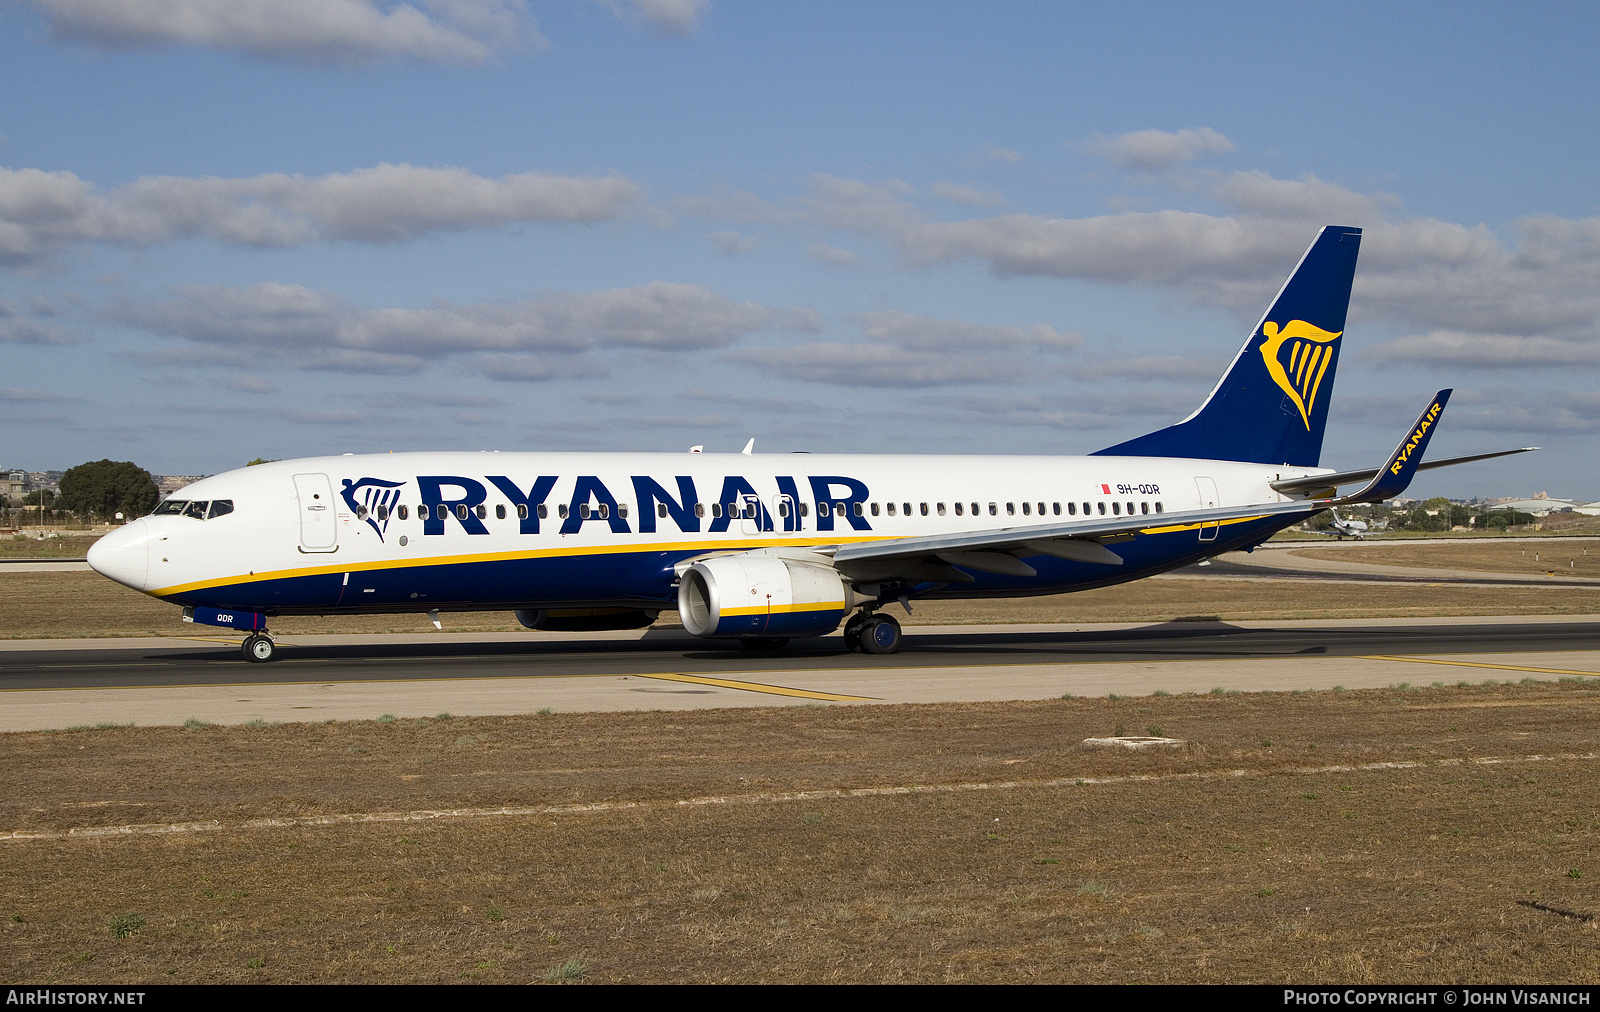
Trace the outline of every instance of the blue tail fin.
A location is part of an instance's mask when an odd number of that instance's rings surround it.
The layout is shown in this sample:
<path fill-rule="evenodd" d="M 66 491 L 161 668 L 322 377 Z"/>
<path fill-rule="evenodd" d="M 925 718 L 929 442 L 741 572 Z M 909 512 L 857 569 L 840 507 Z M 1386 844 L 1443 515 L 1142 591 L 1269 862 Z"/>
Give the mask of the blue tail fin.
<path fill-rule="evenodd" d="M 1179 423 L 1099 451 L 1095 455 L 1187 457 L 1302 466 L 1318 466 L 1361 235 L 1357 227 L 1325 226 L 1218 384 L 1198 411 Z"/>

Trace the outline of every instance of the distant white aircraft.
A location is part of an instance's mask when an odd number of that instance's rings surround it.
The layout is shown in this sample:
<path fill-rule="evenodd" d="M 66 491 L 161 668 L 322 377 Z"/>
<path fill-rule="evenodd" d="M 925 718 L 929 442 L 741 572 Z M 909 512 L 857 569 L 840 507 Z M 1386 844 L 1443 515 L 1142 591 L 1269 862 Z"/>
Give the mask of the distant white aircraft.
<path fill-rule="evenodd" d="M 1345 537 L 1363 538 L 1369 535 L 1369 525 L 1366 521 L 1354 520 L 1345 520 L 1339 516 L 1337 508 L 1329 509 L 1333 518 L 1332 523 L 1325 529 L 1317 530 L 1312 532 L 1321 535 L 1338 536 L 1341 540 Z"/>
<path fill-rule="evenodd" d="M 1361 233 L 1352 227 L 1325 226 L 1203 405 L 1178 424 L 1079 457 L 798 455 L 614 453 L 416 453 L 308 458 L 260 465 L 203 479 L 95 544 L 87 558 L 98 573 L 183 608 L 184 619 L 244 631 L 243 656 L 258 662 L 274 657 L 267 622 L 279 615 L 385 613 L 509 609 L 529 628 L 560 631 L 639 628 L 674 606 L 690 634 L 768 648 L 843 628 L 849 648 L 884 654 L 899 648 L 902 630 L 885 606 L 933 598 L 1007 598 L 1087 589 L 1131 581 L 1250 547 L 1328 507 L 1388 499 L 1405 490 L 1417 470 L 1502 455 L 1495 453 L 1420 463 L 1451 391 L 1439 391 L 1382 467 L 1335 473 L 1318 465 Z M 1360 491 L 1336 498 L 1337 487 L 1359 482 Z"/>

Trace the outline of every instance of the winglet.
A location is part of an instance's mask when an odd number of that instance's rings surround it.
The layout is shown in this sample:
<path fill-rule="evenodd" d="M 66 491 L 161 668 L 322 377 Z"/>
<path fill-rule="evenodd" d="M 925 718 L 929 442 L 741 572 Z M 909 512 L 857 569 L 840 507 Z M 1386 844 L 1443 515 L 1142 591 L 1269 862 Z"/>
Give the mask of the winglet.
<path fill-rule="evenodd" d="M 1383 467 L 1366 487 L 1354 494 L 1327 501 L 1330 506 L 1380 502 L 1400 494 L 1409 486 L 1422 459 L 1425 450 L 1452 391 L 1446 388 L 1438 392 Z"/>

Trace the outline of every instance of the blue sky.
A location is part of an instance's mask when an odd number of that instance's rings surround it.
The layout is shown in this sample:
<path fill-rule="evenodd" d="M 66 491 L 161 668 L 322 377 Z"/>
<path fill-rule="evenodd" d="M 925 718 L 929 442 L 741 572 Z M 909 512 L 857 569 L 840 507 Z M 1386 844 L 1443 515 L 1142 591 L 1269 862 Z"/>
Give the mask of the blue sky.
<path fill-rule="evenodd" d="M 1590 5 L 1357 4 L 1100 5 L 451 0 L 0 0 L 0 410 L 7 466 L 47 469 L 110 456 L 166 473 L 214 473 L 253 458 L 398 449 L 737 449 L 752 435 L 759 451 L 1082 453 L 1172 422 L 1196 406 L 1322 223 L 1367 229 L 1323 463 L 1338 467 L 1376 464 L 1435 388 L 1456 387 L 1434 455 L 1534 444 L 1548 451 L 1424 476 L 1415 491 L 1458 496 L 1532 493 L 1600 498 L 1592 445 L 1600 425 L 1600 149 L 1596 14 Z"/>

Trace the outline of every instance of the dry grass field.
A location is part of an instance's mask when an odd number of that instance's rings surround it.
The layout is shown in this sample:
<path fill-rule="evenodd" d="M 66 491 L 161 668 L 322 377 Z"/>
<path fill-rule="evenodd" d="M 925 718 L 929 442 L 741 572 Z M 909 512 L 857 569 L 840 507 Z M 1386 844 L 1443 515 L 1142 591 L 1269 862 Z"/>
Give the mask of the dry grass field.
<path fill-rule="evenodd" d="M 7 785 L 0 807 L 0 976 L 39 982 L 1031 982 L 1595 982 L 1600 979 L 1600 730 L 1600 683 L 1558 683 L 1267 695 L 1212 695 L 965 705 L 789 708 L 192 728 L 109 728 L 0 736 Z M 1083 737 L 1161 731 L 1192 743 L 1166 755 L 1088 750 Z M 363 822 L 338 817 L 463 809 L 480 813 Z M 84 836 L 83 829 L 137 824 L 145 831 Z M 154 832 L 177 822 L 212 827 Z"/>
<path fill-rule="evenodd" d="M 914 602 L 911 616 L 894 609 L 905 624 L 1135 622 L 1166 621 L 1180 616 L 1215 615 L 1234 621 L 1314 618 L 1537 614 L 1592 614 L 1600 611 L 1600 594 L 1587 588 L 1509 588 L 1453 586 L 1444 591 L 1403 584 L 1310 583 L 1175 579 L 1155 579 L 1106 589 L 1043 597 L 989 601 Z M 182 624 L 179 609 L 118 585 L 91 572 L 17 573 L 0 568 L 0 639 L 195 634 L 196 626 Z M 426 632 L 432 628 L 422 615 L 287 617 L 272 620 L 271 629 L 278 634 Z M 450 632 L 515 631 L 521 629 L 510 612 L 445 613 L 443 627 Z M 658 621 L 676 625 L 677 613 L 669 610 Z"/>
<path fill-rule="evenodd" d="M 1290 555 L 1341 561 L 1408 567 L 1464 570 L 1534 577 L 1546 576 L 1600 578 L 1600 542 L 1586 539 L 1568 540 L 1550 538 L 1513 542 L 1476 542 L 1433 544 L 1408 544 L 1404 542 L 1383 542 L 1358 546 L 1286 549 Z"/>

